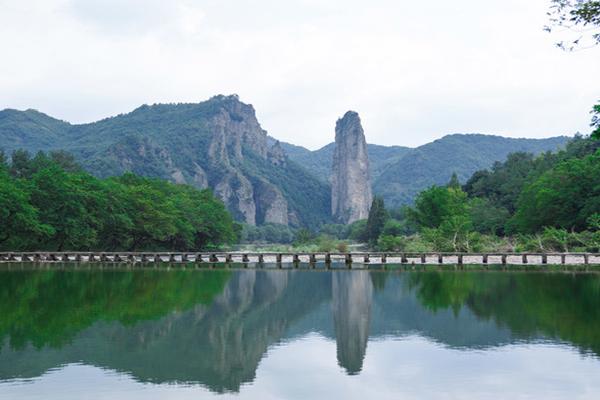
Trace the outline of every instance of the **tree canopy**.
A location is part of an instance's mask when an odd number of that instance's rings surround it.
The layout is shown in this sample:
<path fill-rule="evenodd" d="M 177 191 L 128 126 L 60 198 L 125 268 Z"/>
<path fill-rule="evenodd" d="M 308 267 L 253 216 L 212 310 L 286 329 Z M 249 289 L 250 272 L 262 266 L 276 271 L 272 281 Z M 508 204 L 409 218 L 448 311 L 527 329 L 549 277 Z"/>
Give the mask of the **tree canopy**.
<path fill-rule="evenodd" d="M 198 190 L 186 185 L 173 184 L 162 180 L 140 177 L 129 173 L 119 177 L 100 179 L 82 171 L 67 153 L 39 153 L 32 158 L 27 152 L 17 151 L 12 154 L 10 164 L 5 159 L 0 166 L 0 224 L 5 228 L 0 235 L 0 248 L 12 250 L 117 250 L 166 249 L 189 250 L 216 247 L 226 243 L 232 243 L 237 239 L 238 228 L 220 200 L 215 198 L 209 190 Z"/>

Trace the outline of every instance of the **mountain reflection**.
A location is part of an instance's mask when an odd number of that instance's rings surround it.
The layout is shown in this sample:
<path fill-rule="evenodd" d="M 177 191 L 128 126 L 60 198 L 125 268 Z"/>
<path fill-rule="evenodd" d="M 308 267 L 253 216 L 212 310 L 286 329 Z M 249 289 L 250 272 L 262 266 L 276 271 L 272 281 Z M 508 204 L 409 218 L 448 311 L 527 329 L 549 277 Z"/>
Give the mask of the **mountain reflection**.
<path fill-rule="evenodd" d="M 37 377 L 49 370 L 70 363 L 84 363 L 127 373 L 141 382 L 201 384 L 216 392 L 239 391 L 241 385 L 253 381 L 260 361 L 271 346 L 315 331 L 336 342 L 338 364 L 349 374 L 361 373 L 369 339 L 417 334 L 451 347 L 466 349 L 496 346 L 527 340 L 559 340 L 568 342 L 584 351 L 600 354 L 600 277 L 595 275 L 576 275 L 468 272 L 429 272 L 389 273 L 362 271 L 229 270 L 141 270 L 70 271 L 48 270 L 0 271 L 0 379 Z"/>
<path fill-rule="evenodd" d="M 347 370 L 348 374 L 355 374 L 361 371 L 368 340 L 371 311 L 373 285 L 370 275 L 367 271 L 361 270 L 354 273 L 337 273 L 333 275 L 332 286 L 332 305 L 337 351 L 338 363 Z"/>

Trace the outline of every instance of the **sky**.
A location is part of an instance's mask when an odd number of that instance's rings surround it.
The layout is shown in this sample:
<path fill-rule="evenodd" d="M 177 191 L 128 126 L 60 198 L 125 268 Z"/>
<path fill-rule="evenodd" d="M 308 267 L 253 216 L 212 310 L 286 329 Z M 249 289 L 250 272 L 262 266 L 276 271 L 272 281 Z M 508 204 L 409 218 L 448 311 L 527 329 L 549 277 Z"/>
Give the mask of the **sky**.
<path fill-rule="evenodd" d="M 482 133 L 516 137 L 545 137 L 580 132 L 589 134 L 590 109 L 600 98 L 600 47 L 568 53 L 554 47 L 564 33 L 545 33 L 549 0 L 440 0 L 418 1 L 390 0 L 57 0 L 0 0 L 0 108 L 35 109 L 72 123 L 84 123 L 131 111 L 142 104 L 199 102 L 218 94 L 238 94 L 241 100 L 254 106 L 260 123 L 270 135 L 284 141 L 316 149 L 334 140 L 335 121 L 349 109 L 359 112 L 369 144 L 417 146 L 451 133 Z"/>

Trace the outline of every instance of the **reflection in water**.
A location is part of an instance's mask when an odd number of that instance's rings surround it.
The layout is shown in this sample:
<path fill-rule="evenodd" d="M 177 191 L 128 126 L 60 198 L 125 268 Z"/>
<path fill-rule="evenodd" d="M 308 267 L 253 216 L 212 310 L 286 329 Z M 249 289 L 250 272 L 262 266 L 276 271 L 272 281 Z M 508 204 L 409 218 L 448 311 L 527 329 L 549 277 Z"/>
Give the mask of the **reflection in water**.
<path fill-rule="evenodd" d="M 600 276 L 594 275 L 464 272 L 428 272 L 392 273 L 357 271 L 169 270 L 77 271 L 26 270 L 0 272 L 0 381 L 16 378 L 35 378 L 64 365 L 83 363 L 129 374 L 139 382 L 200 384 L 214 392 L 238 392 L 243 384 L 254 382 L 260 363 L 269 349 L 278 344 L 285 349 L 295 339 L 314 332 L 336 342 L 338 364 L 350 375 L 363 374 L 368 341 L 382 337 L 407 338 L 419 337 L 458 351 L 495 348 L 516 343 L 546 341 L 569 344 L 596 357 L 600 352 Z"/>
<path fill-rule="evenodd" d="M 332 286 L 332 306 L 337 348 L 338 363 L 345 368 L 350 375 L 360 372 L 365 354 L 368 340 L 373 286 L 369 272 L 362 270 L 358 270 L 351 273 L 338 273 L 333 275 Z"/>

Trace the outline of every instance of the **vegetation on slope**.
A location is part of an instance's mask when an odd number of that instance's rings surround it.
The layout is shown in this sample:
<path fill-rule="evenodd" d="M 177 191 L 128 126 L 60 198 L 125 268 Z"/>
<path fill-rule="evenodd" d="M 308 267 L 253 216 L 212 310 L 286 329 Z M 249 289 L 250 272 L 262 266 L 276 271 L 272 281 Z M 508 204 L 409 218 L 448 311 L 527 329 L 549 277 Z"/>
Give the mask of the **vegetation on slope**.
<path fill-rule="evenodd" d="M 0 234 L 0 248 L 11 250 L 84 250 L 194 249 L 210 248 L 233 242 L 237 239 L 237 227 L 222 203 L 207 190 L 198 190 L 186 185 L 177 185 L 164 181 L 127 174 L 102 180 L 82 171 L 66 153 L 39 153 L 32 159 L 26 151 L 14 152 L 10 164 L 6 161 L 4 156 L 0 157 L 0 225 L 4 228 Z"/>

